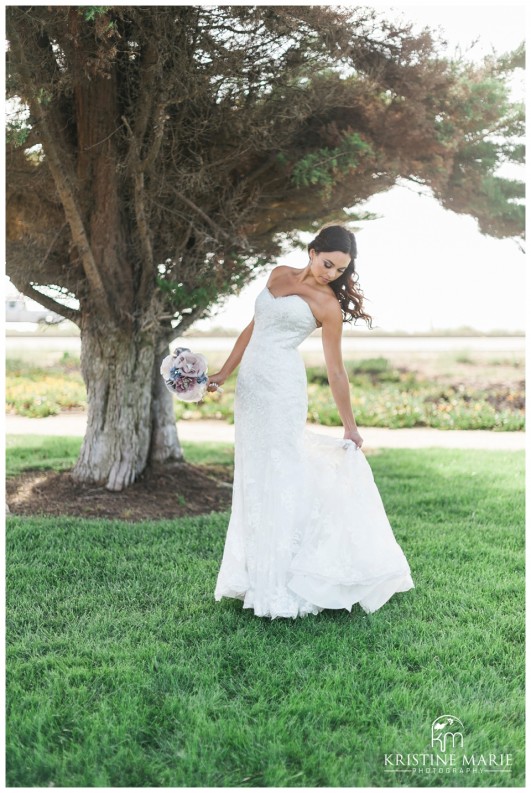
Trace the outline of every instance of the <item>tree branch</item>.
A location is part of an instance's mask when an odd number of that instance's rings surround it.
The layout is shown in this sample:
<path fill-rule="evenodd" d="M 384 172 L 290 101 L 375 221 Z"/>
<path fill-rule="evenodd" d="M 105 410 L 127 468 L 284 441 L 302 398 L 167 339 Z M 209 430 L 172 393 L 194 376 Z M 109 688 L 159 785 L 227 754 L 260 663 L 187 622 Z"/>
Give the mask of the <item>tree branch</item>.
<path fill-rule="evenodd" d="M 246 183 L 250 184 L 258 178 L 268 170 L 275 165 L 278 165 L 277 153 L 275 153 L 270 155 L 267 159 L 252 172 L 245 176 Z"/>
<path fill-rule="evenodd" d="M 181 315 L 181 320 L 177 326 L 164 329 L 161 328 L 159 336 L 161 343 L 164 342 L 168 344 L 188 329 L 196 320 L 200 319 L 205 310 L 205 306 L 198 306 L 186 314 Z"/>
<path fill-rule="evenodd" d="M 156 159 L 160 150 L 165 128 L 165 123 L 168 118 L 166 111 L 166 103 L 161 101 L 157 113 L 157 120 L 154 127 L 154 131 L 153 140 L 150 149 L 145 157 L 141 160 L 140 165 L 142 171 L 148 171 Z"/>
<path fill-rule="evenodd" d="M 139 145 L 126 117 L 122 116 L 123 121 L 129 134 L 134 161 L 133 169 L 134 203 L 135 216 L 142 252 L 142 261 L 139 291 L 139 299 L 141 303 L 147 294 L 150 281 L 153 277 L 154 265 L 153 251 L 145 207 L 144 172 L 140 166 Z"/>
<path fill-rule="evenodd" d="M 159 56 L 155 44 L 150 40 L 147 45 L 142 58 L 141 80 L 139 88 L 139 95 L 137 105 L 139 111 L 136 117 L 134 133 L 131 132 L 136 148 L 138 157 L 139 157 L 154 99 L 154 86 Z"/>
<path fill-rule="evenodd" d="M 154 130 L 153 139 L 146 155 L 142 159 L 142 149 L 144 145 L 150 116 L 155 104 L 156 95 L 155 88 L 156 77 L 159 66 L 160 53 L 151 41 L 149 41 L 144 52 L 139 90 L 138 108 L 139 108 L 133 130 L 123 117 L 122 118 L 127 127 L 130 137 L 131 152 L 134 162 L 134 168 L 145 172 L 152 166 L 158 155 L 162 141 L 167 118 L 166 109 L 166 95 L 163 90 L 157 101 L 156 118 L 152 126 Z"/>
<path fill-rule="evenodd" d="M 80 327 L 81 321 L 81 315 L 79 311 L 70 307 L 64 306 L 52 298 L 40 292 L 31 285 L 29 281 L 26 281 L 11 273 L 10 280 L 19 291 L 25 295 L 51 311 L 59 314 L 65 318 L 70 320 Z"/>
<path fill-rule="evenodd" d="M 11 46 L 16 49 L 19 73 L 25 85 L 32 114 L 38 121 L 42 136 L 42 144 L 48 159 L 48 165 L 53 177 L 72 235 L 72 239 L 79 252 L 86 277 L 94 299 L 107 314 L 111 313 L 106 291 L 94 259 L 87 234 L 80 213 L 72 185 L 73 181 L 64 158 L 59 153 L 57 146 L 58 136 L 57 131 L 52 129 L 41 98 L 37 96 L 23 47 L 14 25 L 11 31 Z"/>
<path fill-rule="evenodd" d="M 143 258 L 139 291 L 139 300 L 141 305 L 148 292 L 149 282 L 153 278 L 154 268 L 154 259 L 148 222 L 147 221 L 144 198 L 144 174 L 141 172 L 134 175 L 134 199 L 135 213 L 142 250 Z"/>
<path fill-rule="evenodd" d="M 227 233 L 220 227 L 194 203 L 173 187 L 173 192 L 175 196 L 192 209 L 204 220 L 219 234 L 227 239 L 231 239 L 230 235 Z"/>

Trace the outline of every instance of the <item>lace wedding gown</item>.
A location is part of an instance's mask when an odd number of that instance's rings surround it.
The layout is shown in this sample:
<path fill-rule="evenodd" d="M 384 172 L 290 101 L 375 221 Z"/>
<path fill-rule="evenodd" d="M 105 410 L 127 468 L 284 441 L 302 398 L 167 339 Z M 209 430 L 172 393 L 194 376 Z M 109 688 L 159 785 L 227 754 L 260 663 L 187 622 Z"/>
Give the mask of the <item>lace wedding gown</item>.
<path fill-rule="evenodd" d="M 306 370 L 298 346 L 318 325 L 308 303 L 300 295 L 274 296 L 266 286 L 256 299 L 254 330 L 240 362 L 235 394 L 235 463 L 231 513 L 215 593 L 216 602 L 223 597 L 243 599 L 243 608 L 252 608 L 258 617 L 294 617 L 320 613 L 324 609 L 348 609 L 358 602 L 366 613 L 377 611 L 394 593 L 414 588 L 409 565 L 391 529 L 371 469 L 362 451 L 351 441 L 315 433 L 306 429 L 308 403 Z"/>

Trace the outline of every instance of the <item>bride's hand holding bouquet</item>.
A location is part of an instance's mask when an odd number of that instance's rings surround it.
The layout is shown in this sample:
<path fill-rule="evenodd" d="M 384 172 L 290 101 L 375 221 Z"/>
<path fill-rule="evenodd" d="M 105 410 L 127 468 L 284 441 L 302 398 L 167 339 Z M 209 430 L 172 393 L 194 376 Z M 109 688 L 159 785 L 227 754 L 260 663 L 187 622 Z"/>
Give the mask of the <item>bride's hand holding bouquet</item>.
<path fill-rule="evenodd" d="M 206 388 L 207 391 L 214 391 L 218 390 L 218 387 L 223 385 L 227 377 L 221 370 L 209 376 Z M 223 391 L 223 389 L 220 390 Z"/>

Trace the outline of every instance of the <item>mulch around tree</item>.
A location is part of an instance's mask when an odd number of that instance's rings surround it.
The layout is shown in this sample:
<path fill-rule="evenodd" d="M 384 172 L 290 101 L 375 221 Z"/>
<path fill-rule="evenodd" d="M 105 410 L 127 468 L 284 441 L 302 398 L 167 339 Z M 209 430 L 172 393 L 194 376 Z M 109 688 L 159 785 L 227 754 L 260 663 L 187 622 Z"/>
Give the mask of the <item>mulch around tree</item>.
<path fill-rule="evenodd" d="M 155 467 L 141 475 L 131 486 L 120 492 L 111 492 L 103 486 L 80 485 L 73 482 L 69 471 L 26 471 L 7 479 L 7 504 L 11 515 L 42 515 L 116 519 L 134 522 L 177 518 L 230 510 L 232 497 L 232 470 L 226 466 L 205 465 L 197 466 L 186 463 L 175 463 Z"/>

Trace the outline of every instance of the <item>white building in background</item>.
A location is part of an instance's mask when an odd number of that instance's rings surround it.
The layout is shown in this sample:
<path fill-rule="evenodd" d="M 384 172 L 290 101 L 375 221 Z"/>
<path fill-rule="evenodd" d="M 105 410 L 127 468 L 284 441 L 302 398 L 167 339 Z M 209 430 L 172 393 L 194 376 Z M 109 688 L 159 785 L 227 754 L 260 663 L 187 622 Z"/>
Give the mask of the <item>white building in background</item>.
<path fill-rule="evenodd" d="M 7 297 L 5 300 L 5 322 L 55 323 L 65 320 L 62 316 L 43 307 L 39 309 L 33 309 L 27 308 L 26 299 L 22 294 L 15 297 Z"/>

